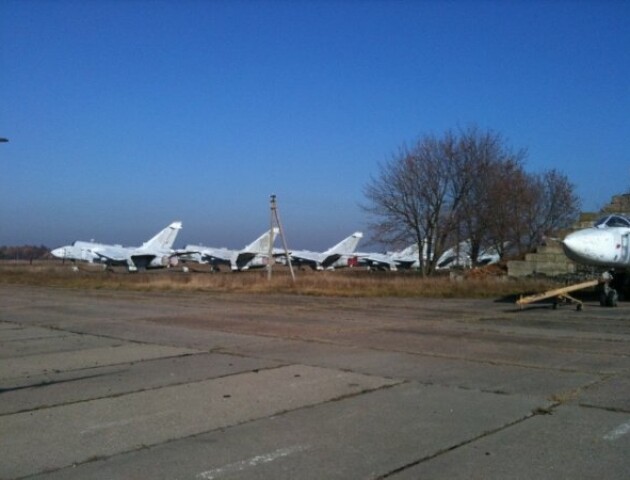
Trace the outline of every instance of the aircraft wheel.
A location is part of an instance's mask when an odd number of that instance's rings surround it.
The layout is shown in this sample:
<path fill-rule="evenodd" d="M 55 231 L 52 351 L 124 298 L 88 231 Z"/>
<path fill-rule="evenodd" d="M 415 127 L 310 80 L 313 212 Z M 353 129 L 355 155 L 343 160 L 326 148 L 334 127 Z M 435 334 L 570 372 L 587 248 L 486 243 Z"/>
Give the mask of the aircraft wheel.
<path fill-rule="evenodd" d="M 607 294 L 606 302 L 606 306 L 613 307 L 617 307 L 618 303 L 618 294 L 616 290 L 614 289 L 610 289 Z"/>
<path fill-rule="evenodd" d="M 607 296 L 608 298 L 607 292 L 603 289 L 602 289 L 599 295 L 599 300 L 600 306 L 604 307 L 607 306 Z"/>

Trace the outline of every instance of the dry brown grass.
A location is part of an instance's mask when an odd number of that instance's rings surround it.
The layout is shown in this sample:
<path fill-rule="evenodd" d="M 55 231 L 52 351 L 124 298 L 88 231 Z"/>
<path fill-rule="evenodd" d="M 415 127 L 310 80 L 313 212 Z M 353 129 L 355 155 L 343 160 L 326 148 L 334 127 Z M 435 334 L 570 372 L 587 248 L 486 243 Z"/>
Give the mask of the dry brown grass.
<path fill-rule="evenodd" d="M 323 296 L 364 297 L 421 297 L 444 298 L 481 298 L 514 297 L 520 294 L 539 292 L 558 285 L 551 280 L 509 279 L 505 276 L 474 276 L 452 278 L 448 276 L 424 278 L 413 272 L 369 272 L 357 269 L 326 272 L 298 271 L 296 283 L 292 282 L 287 270 L 281 267 L 274 271 L 272 280 L 268 282 L 265 270 L 237 273 L 186 273 L 176 270 L 159 270 L 130 274 L 122 268 L 114 271 L 103 271 L 98 267 L 83 265 L 80 271 L 73 271 L 70 265 L 54 262 L 17 263 L 10 261 L 0 263 L 0 284 L 19 284 L 89 289 L 149 291 L 164 291 L 260 293 L 281 293 Z"/>

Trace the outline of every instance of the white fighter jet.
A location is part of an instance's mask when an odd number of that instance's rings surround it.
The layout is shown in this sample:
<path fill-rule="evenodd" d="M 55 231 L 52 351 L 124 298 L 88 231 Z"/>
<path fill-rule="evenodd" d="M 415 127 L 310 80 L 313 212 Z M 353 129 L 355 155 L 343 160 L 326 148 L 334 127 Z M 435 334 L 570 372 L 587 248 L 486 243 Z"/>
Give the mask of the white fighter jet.
<path fill-rule="evenodd" d="M 446 250 L 438 259 L 436 266 L 436 270 L 443 270 L 455 267 L 471 268 L 474 266 L 482 266 L 495 264 L 500 261 L 500 256 L 496 248 L 492 247 L 485 248 L 481 248 L 478 254 L 476 263 L 473 265 L 471 254 L 472 247 L 470 240 L 466 240 L 457 245 Z M 504 247 L 508 246 L 506 241 Z"/>
<path fill-rule="evenodd" d="M 216 248 L 199 245 L 186 245 L 182 251 L 183 258 L 203 264 L 209 264 L 214 268 L 222 264 L 229 265 L 232 271 L 243 271 L 251 268 L 267 266 L 267 261 L 269 253 L 270 247 L 274 242 L 279 231 L 278 227 L 266 232 L 254 241 L 240 250 L 236 250 L 225 248 Z"/>
<path fill-rule="evenodd" d="M 290 252 L 291 262 L 295 265 L 299 266 L 306 265 L 315 270 L 320 270 L 350 265 L 348 259 L 352 257 L 360 240 L 363 236 L 362 232 L 356 232 L 324 252 L 315 252 L 304 250 L 294 250 Z"/>
<path fill-rule="evenodd" d="M 76 241 L 71 245 L 59 247 L 51 251 L 52 255 L 58 258 L 76 261 L 86 261 L 90 263 L 98 262 L 108 265 L 126 265 L 131 273 L 140 269 L 163 268 L 177 265 L 178 261 L 177 253 L 172 248 L 177 235 L 182 226 L 181 222 L 177 221 L 172 223 L 139 247 L 125 247 L 121 245 L 112 245 L 81 241 Z"/>
<path fill-rule="evenodd" d="M 400 251 L 395 251 L 383 253 L 378 253 L 374 252 L 368 253 L 357 253 L 358 263 L 366 266 L 370 269 L 396 271 L 400 268 L 408 269 L 411 268 L 418 268 L 419 264 L 418 248 L 418 244 L 415 243 Z"/>
<path fill-rule="evenodd" d="M 630 277 L 628 273 L 630 269 L 630 219 L 621 215 L 609 215 L 597 221 L 593 227 L 576 231 L 566 236 L 562 243 L 566 255 L 572 260 L 578 263 L 614 271 L 613 280 L 615 286 L 625 290 L 630 290 Z M 605 287 L 600 295 L 600 305 L 615 306 L 617 302 L 618 292 L 613 288 Z"/>
<path fill-rule="evenodd" d="M 564 251 L 568 257 L 578 263 L 600 267 L 630 269 L 630 219 L 620 215 L 610 215 L 597 221 L 593 227 L 580 230 L 567 235 L 563 241 Z"/>

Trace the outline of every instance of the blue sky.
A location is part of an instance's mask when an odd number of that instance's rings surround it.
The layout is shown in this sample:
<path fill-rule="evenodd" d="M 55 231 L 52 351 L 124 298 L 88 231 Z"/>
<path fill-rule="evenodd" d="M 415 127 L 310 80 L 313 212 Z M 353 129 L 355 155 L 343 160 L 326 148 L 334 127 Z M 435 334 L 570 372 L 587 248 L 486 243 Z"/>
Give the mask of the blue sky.
<path fill-rule="evenodd" d="M 555 168 L 568 175 L 587 210 L 598 210 L 616 193 L 630 191 L 630 2 L 356 1 L 77 1 L 1 1 L 0 6 L 0 136 L 11 139 L 0 146 L 0 245 L 44 244 L 52 247 L 81 239 L 137 245 L 177 218 L 185 223 L 176 246 L 188 243 L 240 247 L 257 237 L 269 224 L 269 194 L 277 193 L 282 220 L 291 248 L 324 249 L 356 230 L 364 229 L 367 219 L 359 207 L 363 188 L 379 164 L 422 135 L 475 124 L 502 133 L 514 149 L 528 149 L 527 170 L 534 172 Z"/>

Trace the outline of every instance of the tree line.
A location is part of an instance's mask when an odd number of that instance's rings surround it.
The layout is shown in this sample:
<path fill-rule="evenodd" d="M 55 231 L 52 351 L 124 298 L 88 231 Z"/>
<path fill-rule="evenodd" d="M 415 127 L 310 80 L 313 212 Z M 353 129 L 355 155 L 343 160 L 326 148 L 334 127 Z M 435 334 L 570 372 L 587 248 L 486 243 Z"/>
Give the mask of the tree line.
<path fill-rule="evenodd" d="M 23 246 L 0 246 L 0 259 L 5 260 L 9 259 L 14 260 L 18 259 L 21 260 L 33 260 L 47 258 L 50 251 L 48 247 L 42 245 L 40 246 L 25 245 Z"/>
<path fill-rule="evenodd" d="M 424 135 L 413 145 L 401 147 L 389 161 L 379 164 L 378 171 L 364 187 L 365 203 L 361 206 L 370 218 L 369 225 L 376 241 L 390 245 L 401 245 L 408 241 L 418 243 L 421 271 L 425 274 L 434 273 L 437 260 L 446 249 L 465 240 L 469 242 L 471 258 L 474 265 L 483 248 L 493 248 L 504 258 L 509 248 L 517 256 L 534 249 L 550 233 L 571 224 L 579 211 L 580 202 L 574 191 L 574 187 L 565 175 L 553 169 L 538 173 L 529 173 L 525 169 L 526 150 L 513 151 L 500 133 L 473 126 L 457 132 L 450 130 L 440 136 Z"/>

